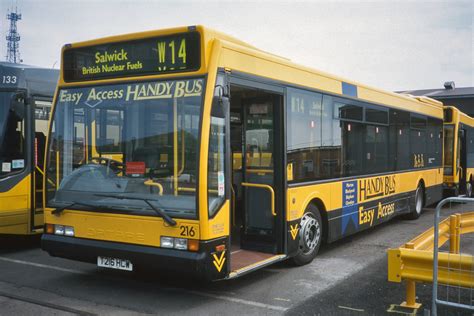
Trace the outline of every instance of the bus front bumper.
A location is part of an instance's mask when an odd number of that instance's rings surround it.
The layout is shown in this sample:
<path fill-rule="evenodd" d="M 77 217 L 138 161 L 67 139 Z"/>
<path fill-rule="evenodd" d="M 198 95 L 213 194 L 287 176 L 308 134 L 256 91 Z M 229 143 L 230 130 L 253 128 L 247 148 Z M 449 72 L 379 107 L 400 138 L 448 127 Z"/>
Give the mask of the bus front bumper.
<path fill-rule="evenodd" d="M 206 252 L 192 252 L 122 243 L 86 239 L 48 234 L 43 234 L 41 244 L 41 248 L 46 251 L 52 256 L 65 258 L 84 262 L 97 263 L 98 256 L 116 258 L 129 260 L 134 267 L 145 267 L 194 275 L 199 277 L 208 279 L 210 277 L 206 268 L 207 264 L 207 257 Z"/>

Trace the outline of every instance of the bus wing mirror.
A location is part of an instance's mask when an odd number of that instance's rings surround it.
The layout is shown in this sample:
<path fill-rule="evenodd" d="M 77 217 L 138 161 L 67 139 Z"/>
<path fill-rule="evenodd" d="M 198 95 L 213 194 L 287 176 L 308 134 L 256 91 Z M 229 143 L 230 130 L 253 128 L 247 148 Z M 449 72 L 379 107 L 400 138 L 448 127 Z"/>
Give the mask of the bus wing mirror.
<path fill-rule="evenodd" d="M 221 118 L 225 118 L 226 113 L 229 111 L 230 107 L 230 102 L 228 97 L 222 96 L 215 96 L 213 100 L 213 104 L 212 108 L 211 113 L 212 116 Z"/>
<path fill-rule="evenodd" d="M 15 113 L 18 117 L 24 118 L 25 116 L 25 104 L 26 106 L 25 99 L 25 95 L 22 93 L 18 93 L 13 96 L 11 100 L 11 108 L 10 106 L 11 111 Z"/>

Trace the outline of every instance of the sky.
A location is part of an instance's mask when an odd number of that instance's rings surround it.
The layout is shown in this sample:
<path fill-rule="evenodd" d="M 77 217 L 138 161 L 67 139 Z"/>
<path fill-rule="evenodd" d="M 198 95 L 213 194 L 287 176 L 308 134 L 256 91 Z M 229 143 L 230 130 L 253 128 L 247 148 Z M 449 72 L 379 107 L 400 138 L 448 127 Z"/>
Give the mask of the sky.
<path fill-rule="evenodd" d="M 4 39 L 9 27 L 5 16 L 11 6 L 17 6 L 22 14 L 22 20 L 18 22 L 18 30 L 21 36 L 20 53 L 25 64 L 59 68 L 60 50 L 63 44 L 114 35 L 179 26 L 201 24 L 232 35 L 261 49 L 290 59 L 294 62 L 362 83 L 393 91 L 432 88 L 443 88 L 444 81 L 455 81 L 456 87 L 474 86 L 474 1 L 413 1 L 405 0 L 381 1 L 202 1 L 129 0 L 0 0 L 0 60 L 5 60 L 6 43 Z"/>

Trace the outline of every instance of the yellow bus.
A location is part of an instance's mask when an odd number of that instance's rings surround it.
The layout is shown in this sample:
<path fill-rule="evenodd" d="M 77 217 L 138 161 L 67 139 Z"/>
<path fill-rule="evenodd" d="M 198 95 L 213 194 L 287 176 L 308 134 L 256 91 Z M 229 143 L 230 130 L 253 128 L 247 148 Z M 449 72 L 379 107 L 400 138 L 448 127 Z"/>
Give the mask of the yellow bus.
<path fill-rule="evenodd" d="M 469 197 L 473 197 L 474 171 L 474 119 L 453 106 L 446 106 L 444 112 L 444 175 L 445 195 L 457 195 L 461 193 Z"/>
<path fill-rule="evenodd" d="M 0 234 L 24 235 L 37 233 L 43 231 L 43 210 L 42 191 L 44 148 L 46 144 L 46 138 L 49 114 L 51 110 L 52 100 L 59 74 L 59 70 L 46 69 L 30 66 L 4 62 L 0 62 L 0 221 Z"/>
<path fill-rule="evenodd" d="M 441 199 L 443 178 L 442 153 L 443 108 L 441 103 L 427 98 L 416 99 L 369 87 L 295 64 L 231 37 L 201 26 L 191 26 L 112 37 L 67 45 L 62 49 L 62 69 L 52 117 L 47 150 L 45 232 L 42 237 L 42 248 L 51 255 L 94 263 L 100 267 L 132 270 L 143 265 L 183 273 L 191 273 L 210 280 L 234 278 L 289 257 L 299 266 L 313 259 L 323 241 L 330 242 L 369 228 L 399 215 L 418 218 L 423 206 Z M 101 154 L 101 146 L 108 148 L 105 156 Z"/>

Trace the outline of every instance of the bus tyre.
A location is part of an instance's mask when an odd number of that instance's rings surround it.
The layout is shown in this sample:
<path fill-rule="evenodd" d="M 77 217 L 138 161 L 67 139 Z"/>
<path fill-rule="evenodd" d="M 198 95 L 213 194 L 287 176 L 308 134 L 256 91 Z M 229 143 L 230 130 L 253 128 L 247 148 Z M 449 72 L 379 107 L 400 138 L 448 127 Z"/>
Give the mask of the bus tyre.
<path fill-rule="evenodd" d="M 472 178 L 471 180 L 466 182 L 466 197 L 473 197 L 473 191 L 472 193 L 473 188 L 472 183 Z"/>
<path fill-rule="evenodd" d="M 298 254 L 292 258 L 294 264 L 299 266 L 307 264 L 311 262 L 317 254 L 321 245 L 323 236 L 321 215 L 317 206 L 312 204 L 309 204 L 300 222 L 299 239 L 299 247 Z"/>
<path fill-rule="evenodd" d="M 406 215 L 406 218 L 412 220 L 418 219 L 420 217 L 424 204 L 424 189 L 422 185 L 420 183 L 417 188 L 415 194 L 415 204 L 414 208 L 412 212 Z"/>

